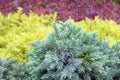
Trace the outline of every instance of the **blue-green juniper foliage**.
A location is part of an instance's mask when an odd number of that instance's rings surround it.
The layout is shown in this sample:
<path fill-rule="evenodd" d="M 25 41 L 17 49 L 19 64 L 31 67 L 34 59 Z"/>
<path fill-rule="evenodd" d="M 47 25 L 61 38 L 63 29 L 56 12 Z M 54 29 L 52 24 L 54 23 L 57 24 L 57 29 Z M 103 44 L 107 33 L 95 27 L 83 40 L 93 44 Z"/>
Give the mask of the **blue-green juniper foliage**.
<path fill-rule="evenodd" d="M 116 68 L 115 67 L 117 66 L 111 66 L 116 64 L 117 60 L 120 60 L 114 55 L 117 55 L 117 52 L 111 47 L 107 41 L 104 42 L 98 39 L 96 33 L 89 33 L 89 34 L 79 28 L 77 28 L 75 24 L 71 23 L 70 21 L 66 21 L 65 23 L 61 22 L 59 27 L 57 27 L 56 23 L 54 26 L 54 30 L 46 39 L 41 41 L 37 41 L 34 43 L 32 43 L 33 48 L 32 51 L 27 53 L 30 59 L 32 68 L 31 74 L 32 80 L 113 80 L 113 76 L 118 72 Z"/>
<path fill-rule="evenodd" d="M 24 63 L 19 63 L 18 65 L 18 60 L 16 59 L 7 58 L 7 59 L 2 60 L 4 59 L 0 59 L 0 80 L 32 80 L 30 78 L 29 71 L 30 69 L 28 65 L 25 64 L 27 63 L 22 62 Z"/>

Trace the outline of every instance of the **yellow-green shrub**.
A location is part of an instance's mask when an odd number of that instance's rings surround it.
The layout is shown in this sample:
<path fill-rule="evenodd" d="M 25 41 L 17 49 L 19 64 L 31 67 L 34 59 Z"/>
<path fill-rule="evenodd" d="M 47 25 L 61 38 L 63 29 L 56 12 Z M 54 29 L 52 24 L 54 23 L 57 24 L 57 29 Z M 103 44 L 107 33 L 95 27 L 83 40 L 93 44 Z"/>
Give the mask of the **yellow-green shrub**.
<path fill-rule="evenodd" d="M 96 16 L 94 20 L 92 20 L 88 18 L 87 18 L 84 20 L 77 22 L 76 21 L 77 26 L 80 26 L 81 27 L 88 32 L 94 31 L 98 32 L 99 37 L 103 40 L 109 40 L 110 41 L 110 45 L 114 44 L 115 43 L 119 40 L 120 40 L 120 24 L 118 24 L 115 22 L 111 20 L 103 20 L 97 17 Z M 71 20 L 74 22 L 72 19 Z"/>
<path fill-rule="evenodd" d="M 40 39 L 40 40 L 45 38 L 46 36 L 47 38 L 48 33 L 49 33 L 53 30 L 52 25 L 53 21 L 54 23 L 56 19 L 56 13 L 52 15 L 53 14 L 49 15 L 42 15 L 38 16 L 37 14 L 31 12 L 31 15 L 30 13 L 29 17 L 24 14 L 21 14 L 21 11 L 16 12 L 18 13 L 10 14 L 6 17 L 4 17 L 4 16 L 0 14 L 0 56 L 1 58 L 5 58 L 9 56 L 15 57 L 17 58 L 21 58 L 21 60 L 27 57 L 28 56 L 24 55 L 24 52 L 31 49 L 30 44 L 29 46 L 29 42 L 39 39 Z"/>

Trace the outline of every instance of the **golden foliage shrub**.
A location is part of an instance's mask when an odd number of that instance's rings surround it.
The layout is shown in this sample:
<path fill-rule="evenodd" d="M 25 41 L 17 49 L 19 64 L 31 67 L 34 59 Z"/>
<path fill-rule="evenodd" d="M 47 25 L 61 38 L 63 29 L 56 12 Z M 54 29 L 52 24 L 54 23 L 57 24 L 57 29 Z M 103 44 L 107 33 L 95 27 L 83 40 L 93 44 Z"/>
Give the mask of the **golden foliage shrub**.
<path fill-rule="evenodd" d="M 56 19 L 56 12 L 55 14 L 47 15 L 42 15 L 38 16 L 38 15 L 32 12 L 31 12 L 29 16 L 25 15 L 26 14 L 21 14 L 21 10 L 17 10 L 19 11 L 13 14 L 12 13 L 5 17 L 4 16 L 0 14 L 0 57 L 3 58 L 10 57 L 8 56 L 15 58 L 13 57 L 18 58 L 20 58 L 22 60 L 27 57 L 24 53 L 32 48 L 31 47 L 29 44 L 30 42 L 38 39 L 41 40 L 45 38 L 46 36 L 47 38 L 48 33 L 49 33 L 53 30 L 52 25 L 53 21 L 54 23 Z"/>
<path fill-rule="evenodd" d="M 111 20 L 103 20 L 98 17 L 94 17 L 96 18 L 93 20 L 92 20 L 88 18 L 87 18 L 84 20 L 77 22 L 76 21 L 77 26 L 82 27 L 82 29 L 86 30 L 88 32 L 92 32 L 93 31 L 98 32 L 98 35 L 101 40 L 109 40 L 110 44 L 110 45 L 115 44 L 119 39 L 120 41 L 120 24 L 118 24 L 115 22 Z M 71 19 L 70 19 L 73 23 L 75 21 Z"/>

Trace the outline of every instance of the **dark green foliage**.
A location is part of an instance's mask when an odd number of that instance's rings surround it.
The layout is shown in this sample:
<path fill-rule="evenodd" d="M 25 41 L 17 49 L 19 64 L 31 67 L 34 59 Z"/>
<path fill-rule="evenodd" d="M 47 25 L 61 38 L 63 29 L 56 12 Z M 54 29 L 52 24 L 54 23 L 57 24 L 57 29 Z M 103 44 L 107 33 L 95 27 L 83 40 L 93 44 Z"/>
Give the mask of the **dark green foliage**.
<path fill-rule="evenodd" d="M 32 43 L 33 48 L 32 52 L 28 52 L 27 54 L 29 55 L 31 61 L 31 65 L 33 68 L 33 70 L 31 72 L 32 76 L 32 80 L 112 80 L 112 78 L 117 72 L 117 70 L 113 68 L 112 70 L 111 66 L 115 64 L 116 60 L 118 60 L 119 59 L 115 57 L 116 53 L 116 51 L 110 46 L 109 46 L 107 41 L 105 42 L 103 42 L 97 39 L 96 33 L 92 33 L 88 34 L 84 31 L 79 28 L 76 28 L 76 25 L 72 24 L 72 23 L 68 21 L 66 22 L 61 24 L 59 28 L 55 25 L 54 26 L 54 30 L 45 40 L 41 41 L 37 41 L 34 43 Z M 112 66 L 115 67 L 117 66 Z"/>
<path fill-rule="evenodd" d="M 116 2 L 120 4 L 120 0 L 114 0 L 112 1 Z"/>
<path fill-rule="evenodd" d="M 9 58 L 5 60 L 0 59 L 0 80 L 32 80 L 30 79 L 29 78 L 29 68 L 28 67 L 24 62 L 20 64 L 17 64 L 17 61 L 19 60 L 13 60 Z"/>

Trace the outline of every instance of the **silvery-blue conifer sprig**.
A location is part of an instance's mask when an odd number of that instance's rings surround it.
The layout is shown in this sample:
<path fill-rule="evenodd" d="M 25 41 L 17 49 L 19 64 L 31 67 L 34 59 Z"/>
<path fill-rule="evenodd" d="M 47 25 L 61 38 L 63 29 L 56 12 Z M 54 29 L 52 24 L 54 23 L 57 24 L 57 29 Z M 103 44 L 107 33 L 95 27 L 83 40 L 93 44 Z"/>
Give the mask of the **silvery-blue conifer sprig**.
<path fill-rule="evenodd" d="M 112 68 L 118 70 L 114 72 L 113 71 L 114 76 L 114 80 L 120 80 L 120 42 L 119 40 L 117 43 L 112 46 L 112 47 L 114 50 L 114 52 L 115 50 L 117 54 L 116 55 L 113 59 L 118 58 L 119 58 L 119 60 L 114 63 L 116 64 L 112 65 Z M 111 72 L 112 72 L 112 71 L 111 70 Z M 115 73 L 116 73 L 116 74 L 115 75 Z"/>

